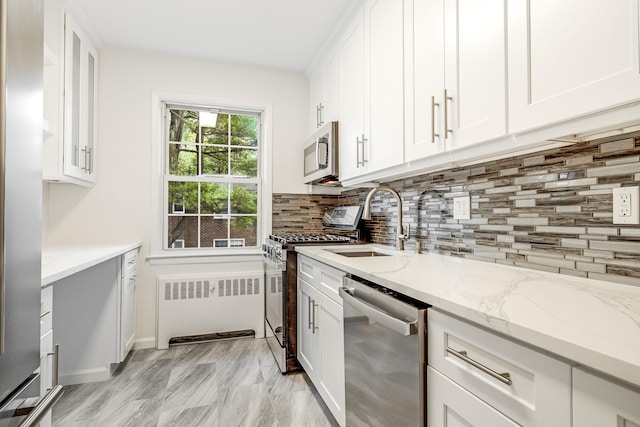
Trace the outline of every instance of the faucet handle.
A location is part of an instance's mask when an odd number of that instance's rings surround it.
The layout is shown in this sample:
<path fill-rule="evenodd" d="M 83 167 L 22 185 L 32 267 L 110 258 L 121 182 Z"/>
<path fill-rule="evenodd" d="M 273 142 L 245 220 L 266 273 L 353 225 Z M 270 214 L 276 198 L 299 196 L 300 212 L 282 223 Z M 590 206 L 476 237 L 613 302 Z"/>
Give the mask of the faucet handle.
<path fill-rule="evenodd" d="M 404 226 L 402 231 L 401 229 L 400 232 L 401 233 L 398 237 L 398 239 L 405 240 L 405 241 L 410 239 L 410 224 L 407 224 L 406 229 L 407 227 L 407 231 L 405 234 L 404 230 Z"/>

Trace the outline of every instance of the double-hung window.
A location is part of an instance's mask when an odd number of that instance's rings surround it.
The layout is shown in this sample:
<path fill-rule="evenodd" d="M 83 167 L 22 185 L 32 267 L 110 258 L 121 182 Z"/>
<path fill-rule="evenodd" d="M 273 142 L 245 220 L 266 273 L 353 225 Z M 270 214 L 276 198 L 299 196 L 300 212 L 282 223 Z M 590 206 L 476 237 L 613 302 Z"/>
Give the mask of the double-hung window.
<path fill-rule="evenodd" d="M 205 106 L 190 106 L 165 104 L 165 142 L 164 193 L 165 200 L 164 249 L 180 250 L 205 248 L 211 251 L 242 247 L 257 247 L 260 223 L 261 189 L 262 183 L 260 165 L 261 113 L 256 111 L 243 111 Z"/>

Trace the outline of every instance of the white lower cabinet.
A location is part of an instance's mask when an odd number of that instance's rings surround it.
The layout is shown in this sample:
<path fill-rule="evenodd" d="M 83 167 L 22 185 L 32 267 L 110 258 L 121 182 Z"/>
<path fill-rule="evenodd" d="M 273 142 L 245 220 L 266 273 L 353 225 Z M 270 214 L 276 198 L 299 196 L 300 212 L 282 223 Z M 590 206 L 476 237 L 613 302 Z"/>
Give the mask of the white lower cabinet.
<path fill-rule="evenodd" d="M 484 402 L 432 368 L 427 367 L 427 394 L 429 402 L 427 413 L 427 420 L 428 426 L 442 426 L 451 427 L 474 426 L 499 427 L 514 427 L 518 425 Z"/>
<path fill-rule="evenodd" d="M 137 271 L 136 267 L 137 259 L 137 249 L 125 253 L 122 257 L 120 293 L 120 314 L 119 319 L 120 323 L 119 332 L 119 361 L 122 363 L 135 343 L 136 333 L 136 283 Z"/>
<path fill-rule="evenodd" d="M 300 274 L 297 280 L 297 352 L 298 360 L 336 420 L 341 426 L 345 425 L 344 333 L 343 326 L 343 306 L 338 303 L 333 295 L 324 293 L 340 282 L 344 274 L 335 269 L 300 255 L 298 259 L 298 272 L 304 271 L 304 277 L 312 283 L 305 281 Z"/>
<path fill-rule="evenodd" d="M 53 387 L 55 381 L 54 374 L 54 366 L 55 362 L 54 355 L 54 342 L 52 326 L 53 306 L 53 291 L 52 287 L 47 287 L 42 289 L 41 294 L 41 316 L 40 331 L 41 335 L 40 340 L 40 395 L 43 396 Z M 50 410 L 44 416 L 40 422 L 40 427 L 48 427 L 52 425 L 52 415 Z"/>
<path fill-rule="evenodd" d="M 573 427 L 640 427 L 640 390 L 630 388 L 626 386 L 604 378 L 584 369 L 575 367 L 573 371 Z"/>
<path fill-rule="evenodd" d="M 431 367 L 517 424 L 529 427 L 571 427 L 571 366 L 567 363 L 544 354 L 466 322 L 433 309 L 428 312 L 428 362 Z M 433 402 L 440 390 L 430 388 L 428 399 L 428 412 L 438 410 Z M 431 427 L 456 424 L 442 424 L 441 419 L 435 419 Z M 490 426 L 507 424 L 487 424 L 474 421 L 473 426 Z"/>

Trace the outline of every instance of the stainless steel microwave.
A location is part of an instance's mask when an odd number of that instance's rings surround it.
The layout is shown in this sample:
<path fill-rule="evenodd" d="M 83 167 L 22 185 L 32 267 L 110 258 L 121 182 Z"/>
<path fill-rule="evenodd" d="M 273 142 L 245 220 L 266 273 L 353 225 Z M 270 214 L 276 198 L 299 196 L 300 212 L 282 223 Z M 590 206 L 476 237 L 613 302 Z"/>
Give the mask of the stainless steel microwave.
<path fill-rule="evenodd" d="M 308 184 L 327 185 L 339 185 L 338 174 L 338 122 L 334 121 L 326 124 L 319 128 L 304 145 L 304 183 Z"/>

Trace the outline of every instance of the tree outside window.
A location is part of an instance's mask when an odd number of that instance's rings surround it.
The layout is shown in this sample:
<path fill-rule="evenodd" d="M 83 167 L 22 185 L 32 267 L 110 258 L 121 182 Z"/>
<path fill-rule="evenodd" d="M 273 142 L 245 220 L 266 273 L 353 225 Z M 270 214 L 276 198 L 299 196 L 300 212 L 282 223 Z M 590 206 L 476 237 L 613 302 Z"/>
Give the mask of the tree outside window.
<path fill-rule="evenodd" d="M 181 246 L 185 248 L 227 248 L 244 246 L 257 247 L 260 183 L 259 158 L 260 114 L 255 112 L 225 111 L 221 109 L 174 106 L 166 106 L 167 156 L 165 182 L 167 228 L 166 248 Z M 183 241 L 183 245 L 175 245 L 175 241 Z"/>

